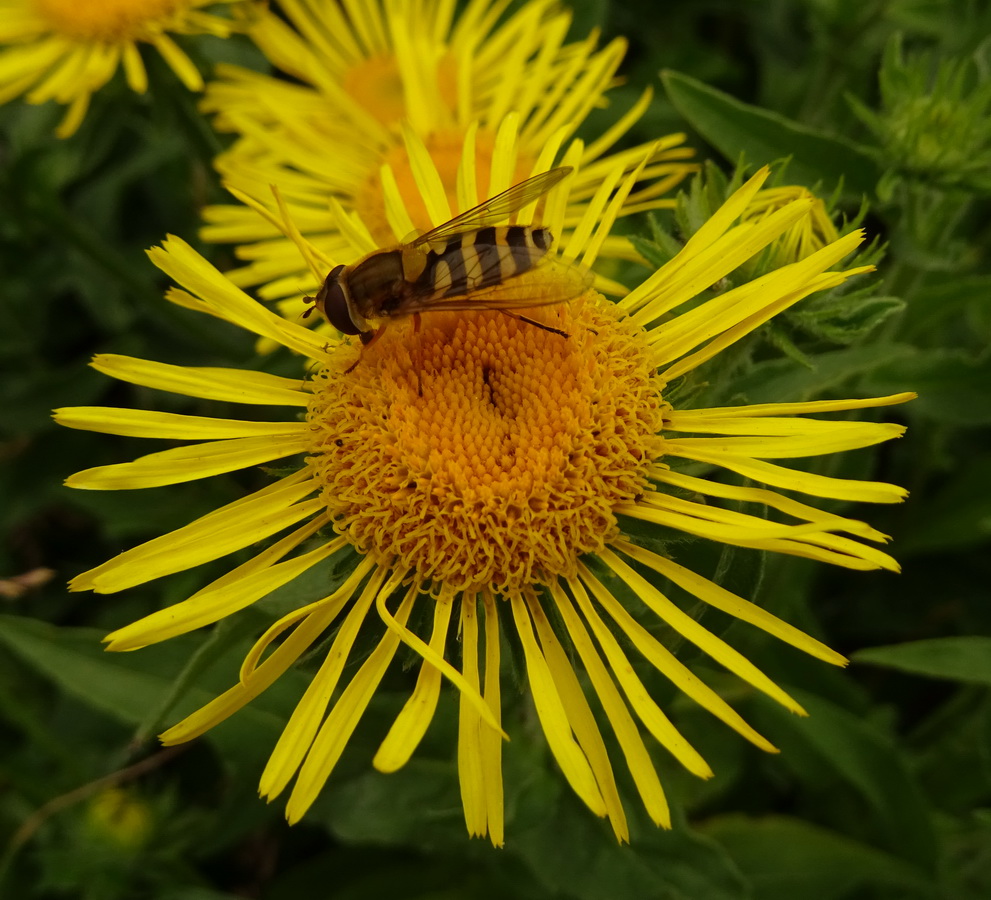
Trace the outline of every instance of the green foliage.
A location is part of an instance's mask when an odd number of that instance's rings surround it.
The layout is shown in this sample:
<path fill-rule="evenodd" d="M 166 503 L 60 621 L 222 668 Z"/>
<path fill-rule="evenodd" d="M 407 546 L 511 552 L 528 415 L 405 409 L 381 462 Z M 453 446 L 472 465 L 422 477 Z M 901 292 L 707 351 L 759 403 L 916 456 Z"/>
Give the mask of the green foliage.
<path fill-rule="evenodd" d="M 919 400 L 883 413 L 910 426 L 905 437 L 880 450 L 808 462 L 818 472 L 904 483 L 913 493 L 904 506 L 855 512 L 890 535 L 903 575 L 832 572 L 804 561 L 725 551 L 625 521 L 634 539 L 670 548 L 683 561 L 841 650 L 855 665 L 832 669 L 661 586 L 801 700 L 808 719 L 785 713 L 666 634 L 620 582 L 610 587 L 782 752 L 764 755 L 641 667 L 640 677 L 717 773 L 704 783 L 653 748 L 676 825 L 666 833 L 645 820 L 622 764 L 615 766 L 633 835 L 626 848 L 570 794 L 544 745 L 528 698 L 505 676 L 507 847 L 500 852 L 465 835 L 456 782 L 456 703 L 448 691 L 414 761 L 392 776 L 376 773 L 369 761 L 409 691 L 416 672 L 394 666 L 311 816 L 292 830 L 255 793 L 264 762 L 317 664 L 319 650 L 240 713 L 190 746 L 162 751 L 152 735 L 232 685 L 250 641 L 288 608 L 313 599 L 343 572 L 339 558 L 212 631 L 125 654 L 105 654 L 99 641 L 109 631 L 188 595 L 228 567 L 229 559 L 116 596 L 67 594 L 63 585 L 74 574 L 267 482 L 265 473 L 246 473 L 127 497 L 62 489 L 69 472 L 147 453 L 145 442 L 56 429 L 48 413 L 53 406 L 105 404 L 224 416 L 227 406 L 114 383 L 86 366 L 94 352 L 126 353 L 178 364 L 262 367 L 290 375 L 298 364 L 287 355 L 258 360 L 250 335 L 162 301 L 164 282 L 142 252 L 170 231 L 195 243 L 201 206 L 224 198 L 211 165 L 223 142 L 196 112 L 196 101 L 153 66 L 151 94 L 136 98 L 119 79 L 100 92 L 78 135 L 66 142 L 51 138 L 60 111 L 16 102 L 0 106 L 0 461 L 0 598 L 0 895 L 27 898 L 223 900 L 234 897 L 579 900 L 982 900 L 991 894 L 991 551 L 991 214 L 990 7 L 967 0 L 776 0 L 761 4 L 576 0 L 575 38 L 595 27 L 630 38 L 630 56 L 610 110 L 596 110 L 583 135 L 591 139 L 650 83 L 663 87 L 631 141 L 687 129 L 704 167 L 670 212 L 632 225 L 634 246 L 653 267 L 667 261 L 745 174 L 771 163 L 776 183 L 817 191 L 839 231 L 866 228 L 866 248 L 846 265 L 876 264 L 879 270 L 800 304 L 743 345 L 671 387 L 669 399 L 687 406 L 919 391 Z M 263 61 L 245 40 L 188 39 L 182 43 L 205 69 L 221 59 L 261 69 Z M 722 292 L 761 271 L 749 267 L 711 288 Z M 222 268 L 233 264 L 228 249 L 203 248 Z"/>
<path fill-rule="evenodd" d="M 901 34 L 891 38 L 878 73 L 882 107 L 877 113 L 853 95 L 849 101 L 857 115 L 871 130 L 879 146 L 877 155 L 888 169 L 879 192 L 884 198 L 890 196 L 901 177 L 946 188 L 958 187 L 981 194 L 991 192 L 991 39 L 967 58 L 941 58 L 931 51 L 915 53 L 906 58 Z"/>
<path fill-rule="evenodd" d="M 859 651 L 853 655 L 853 661 L 894 668 L 903 671 L 935 678 L 985 685 L 991 685 L 991 637 L 969 635 L 908 642 L 888 647 L 873 647 Z"/>
<path fill-rule="evenodd" d="M 672 103 L 701 135 L 728 158 L 735 159 L 742 154 L 751 162 L 767 162 L 787 158 L 791 161 L 791 178 L 811 188 L 821 183 L 840 184 L 854 196 L 870 193 L 881 173 L 868 150 L 841 137 L 806 127 L 779 114 L 748 104 L 681 73 L 664 71 L 662 80 Z"/>

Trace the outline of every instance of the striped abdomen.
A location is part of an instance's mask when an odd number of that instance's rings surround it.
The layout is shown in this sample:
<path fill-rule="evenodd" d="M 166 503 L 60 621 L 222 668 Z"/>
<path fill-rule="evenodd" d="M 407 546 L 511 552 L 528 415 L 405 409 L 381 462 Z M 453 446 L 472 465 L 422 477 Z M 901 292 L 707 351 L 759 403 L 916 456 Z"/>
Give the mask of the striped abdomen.
<path fill-rule="evenodd" d="M 548 252 L 554 239 L 546 227 L 512 226 L 487 227 L 452 237 L 443 248 L 428 251 L 425 267 L 417 281 L 417 287 L 430 291 L 435 297 L 453 297 L 496 284 L 532 269 Z"/>

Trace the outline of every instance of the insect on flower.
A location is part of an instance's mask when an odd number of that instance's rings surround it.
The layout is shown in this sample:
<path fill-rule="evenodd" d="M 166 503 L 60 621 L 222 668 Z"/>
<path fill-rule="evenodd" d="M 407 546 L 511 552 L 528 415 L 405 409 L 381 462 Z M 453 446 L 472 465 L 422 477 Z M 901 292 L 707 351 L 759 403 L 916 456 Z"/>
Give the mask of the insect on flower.
<path fill-rule="evenodd" d="M 358 336 L 366 347 L 384 332 L 389 320 L 413 316 L 414 331 L 419 329 L 419 314 L 432 311 L 495 310 L 566 338 L 568 333 L 510 310 L 562 303 L 581 295 L 592 283 L 590 272 L 548 255 L 554 240 L 548 228 L 526 225 L 495 225 L 542 197 L 573 171 L 571 166 L 563 166 L 530 178 L 441 225 L 392 248 L 377 250 L 352 265 L 338 265 L 329 273 L 313 304 L 341 333 Z M 517 277 L 538 267 L 554 269 L 554 276 L 522 289 Z"/>

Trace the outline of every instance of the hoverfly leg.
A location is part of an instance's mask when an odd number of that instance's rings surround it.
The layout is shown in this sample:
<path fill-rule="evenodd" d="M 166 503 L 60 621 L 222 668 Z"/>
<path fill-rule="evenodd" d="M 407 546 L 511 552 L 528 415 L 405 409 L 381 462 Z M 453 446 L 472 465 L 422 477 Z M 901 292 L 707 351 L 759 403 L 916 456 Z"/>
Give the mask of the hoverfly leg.
<path fill-rule="evenodd" d="M 549 332 L 556 334 L 565 338 L 570 338 L 570 334 L 564 331 L 545 324 L 525 316 L 511 312 L 505 309 L 498 309 L 499 312 L 510 317 Z"/>
<path fill-rule="evenodd" d="M 413 364 L 416 375 L 417 383 L 417 392 L 419 397 L 423 396 L 421 373 L 422 365 L 422 347 L 419 341 L 414 340 L 413 345 L 414 349 Z M 414 339 L 420 330 L 421 318 L 419 313 L 412 314 L 412 334 Z"/>

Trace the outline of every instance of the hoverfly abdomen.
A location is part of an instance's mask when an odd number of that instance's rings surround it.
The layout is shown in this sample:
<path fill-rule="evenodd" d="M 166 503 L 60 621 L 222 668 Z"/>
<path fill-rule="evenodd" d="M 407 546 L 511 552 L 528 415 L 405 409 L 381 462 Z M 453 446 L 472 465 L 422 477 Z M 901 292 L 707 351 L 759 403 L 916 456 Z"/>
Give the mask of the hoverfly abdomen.
<path fill-rule="evenodd" d="M 510 250 L 512 261 L 516 268 L 511 274 L 520 274 L 534 267 L 551 248 L 553 241 L 552 233 L 546 228 L 541 227 L 509 226 L 504 228 L 496 229 L 497 232 L 505 232 L 504 237 L 506 243 Z"/>
<path fill-rule="evenodd" d="M 504 282 L 535 267 L 550 249 L 553 239 L 549 230 L 544 227 L 515 226 L 487 227 L 455 236 L 441 249 L 431 249 L 419 280 L 421 287 L 426 288 L 439 297 L 456 297 Z"/>

